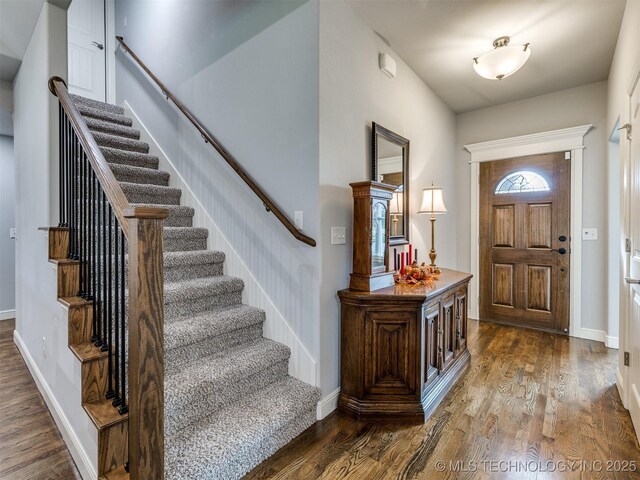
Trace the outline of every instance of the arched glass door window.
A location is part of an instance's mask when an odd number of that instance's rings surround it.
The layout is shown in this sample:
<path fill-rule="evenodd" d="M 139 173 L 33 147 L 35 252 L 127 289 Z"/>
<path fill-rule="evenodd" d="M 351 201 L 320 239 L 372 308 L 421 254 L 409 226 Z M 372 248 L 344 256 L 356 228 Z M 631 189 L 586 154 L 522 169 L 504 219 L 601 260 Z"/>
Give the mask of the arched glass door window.
<path fill-rule="evenodd" d="M 530 171 L 518 171 L 509 174 L 501 180 L 495 190 L 495 194 L 505 194 L 524 193 L 535 192 L 550 191 L 549 185 L 546 179 L 537 173 Z"/>

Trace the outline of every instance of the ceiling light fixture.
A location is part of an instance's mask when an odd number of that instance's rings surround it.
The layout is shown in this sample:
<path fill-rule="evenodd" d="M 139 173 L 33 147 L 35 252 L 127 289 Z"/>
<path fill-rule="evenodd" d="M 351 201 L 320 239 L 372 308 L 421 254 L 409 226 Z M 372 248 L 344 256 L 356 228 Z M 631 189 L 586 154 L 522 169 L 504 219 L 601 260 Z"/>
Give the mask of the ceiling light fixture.
<path fill-rule="evenodd" d="M 526 62 L 530 56 L 531 50 L 528 43 L 520 46 L 509 46 L 510 37 L 506 36 L 502 36 L 493 41 L 494 49 L 480 56 L 473 59 L 473 65 L 476 72 L 482 77 L 493 80 L 500 80 L 513 74 L 519 70 Z"/>

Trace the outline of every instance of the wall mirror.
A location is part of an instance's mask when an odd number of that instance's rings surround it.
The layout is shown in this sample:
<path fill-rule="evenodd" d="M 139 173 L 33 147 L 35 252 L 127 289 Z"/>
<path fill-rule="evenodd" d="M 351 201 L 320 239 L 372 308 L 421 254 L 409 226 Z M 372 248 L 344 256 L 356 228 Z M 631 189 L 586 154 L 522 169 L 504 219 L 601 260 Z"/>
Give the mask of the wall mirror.
<path fill-rule="evenodd" d="M 372 127 L 372 155 L 373 159 L 372 180 L 395 186 L 396 188 L 390 204 L 390 245 L 409 244 L 409 140 L 373 122 Z"/>

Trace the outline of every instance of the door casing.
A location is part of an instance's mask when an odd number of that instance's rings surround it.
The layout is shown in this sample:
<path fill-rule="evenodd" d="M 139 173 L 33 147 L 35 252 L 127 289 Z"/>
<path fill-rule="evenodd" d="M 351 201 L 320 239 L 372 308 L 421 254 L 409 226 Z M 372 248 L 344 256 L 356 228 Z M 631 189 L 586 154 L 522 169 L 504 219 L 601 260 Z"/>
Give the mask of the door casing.
<path fill-rule="evenodd" d="M 511 158 L 564 151 L 569 152 L 571 164 L 571 237 L 575 240 L 572 244 L 570 271 L 570 336 L 603 341 L 603 333 L 581 327 L 581 290 L 582 256 L 581 234 L 582 228 L 582 179 L 584 136 L 594 126 L 590 124 L 575 127 L 465 145 L 465 149 L 471 154 L 470 164 L 471 168 L 471 233 L 470 237 L 471 253 L 471 272 L 474 276 L 470 285 L 469 302 L 469 317 L 479 319 L 479 289 L 478 285 L 480 268 L 479 263 L 479 211 L 480 205 L 479 164 L 488 161 L 506 160 Z"/>

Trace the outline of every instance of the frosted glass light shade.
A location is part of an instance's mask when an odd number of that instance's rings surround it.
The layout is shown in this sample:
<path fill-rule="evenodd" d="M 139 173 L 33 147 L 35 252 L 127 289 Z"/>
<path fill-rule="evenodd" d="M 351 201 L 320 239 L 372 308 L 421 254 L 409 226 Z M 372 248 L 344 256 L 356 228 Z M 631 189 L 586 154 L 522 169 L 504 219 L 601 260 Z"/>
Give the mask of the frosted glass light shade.
<path fill-rule="evenodd" d="M 423 189 L 423 197 L 421 206 L 418 212 L 420 214 L 442 214 L 447 213 L 447 210 L 443 200 L 443 192 L 442 188 L 436 187 L 431 187 Z"/>
<path fill-rule="evenodd" d="M 508 37 L 502 37 L 494 41 L 494 50 L 488 52 L 474 59 L 473 67 L 478 74 L 485 78 L 495 80 L 500 80 L 513 74 L 519 70 L 526 62 L 530 58 L 531 50 L 528 44 L 517 46 L 508 46 Z"/>

